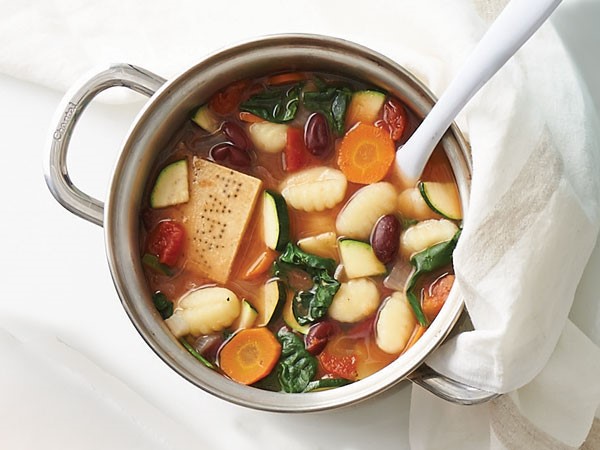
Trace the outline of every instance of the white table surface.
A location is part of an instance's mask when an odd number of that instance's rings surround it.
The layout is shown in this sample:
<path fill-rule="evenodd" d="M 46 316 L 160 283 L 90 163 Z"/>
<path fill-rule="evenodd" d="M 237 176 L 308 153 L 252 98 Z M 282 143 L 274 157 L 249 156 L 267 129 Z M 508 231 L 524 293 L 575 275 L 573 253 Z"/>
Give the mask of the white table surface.
<path fill-rule="evenodd" d="M 24 341 L 42 335 L 55 335 L 121 381 L 165 414 L 204 437 L 205 449 L 221 443 L 225 449 L 244 443 L 244 448 L 332 448 L 341 449 L 387 448 L 408 448 L 410 385 L 406 383 L 388 393 L 353 407 L 326 413 L 303 415 L 286 415 L 253 411 L 227 403 L 196 388 L 169 369 L 146 345 L 130 323 L 115 292 L 105 258 L 103 229 L 71 214 L 56 203 L 47 188 L 43 177 L 42 158 L 49 136 L 52 118 L 63 93 L 0 75 L 0 128 L 3 141 L 0 151 L 0 195 L 3 201 L 0 225 L 2 294 L 0 298 L 0 326 Z M 72 143 L 69 164 L 72 180 L 84 191 L 100 199 L 105 198 L 109 176 L 121 142 L 142 102 L 121 107 L 95 103 L 88 109 L 77 127 Z M 598 108 L 600 104 L 600 28 L 600 1 L 569 1 L 558 8 L 553 20 L 577 64 Z M 600 289 L 600 249 L 597 244 L 577 294 L 589 298 Z M 600 329 L 600 308 L 583 310 L 576 304 L 571 315 L 575 320 L 596 330 Z M 219 440 L 206 430 L 227 430 L 226 440 Z M 49 442 L 46 448 L 58 447 L 57 443 Z M 67 442 L 62 448 L 71 448 Z"/>

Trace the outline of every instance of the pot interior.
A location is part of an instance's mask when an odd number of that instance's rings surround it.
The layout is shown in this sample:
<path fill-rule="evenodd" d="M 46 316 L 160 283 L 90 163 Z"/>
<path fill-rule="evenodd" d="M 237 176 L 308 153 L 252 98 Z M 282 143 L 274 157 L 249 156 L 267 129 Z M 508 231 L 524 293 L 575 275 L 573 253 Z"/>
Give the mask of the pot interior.
<path fill-rule="evenodd" d="M 286 412 L 303 412 L 323 410 L 355 403 L 372 396 L 398 383 L 419 366 L 427 355 L 444 340 L 462 313 L 463 302 L 453 291 L 439 315 L 422 338 L 407 352 L 388 366 L 363 380 L 336 389 L 305 394 L 287 394 L 270 392 L 240 385 L 206 368 L 190 355 L 171 334 L 153 306 L 142 268 L 139 251 L 139 213 L 146 183 L 156 160 L 176 131 L 189 116 L 194 107 L 207 101 L 214 92 L 239 79 L 258 77 L 272 72 L 297 70 L 327 72 L 365 81 L 388 92 L 406 104 L 417 117 L 423 118 L 433 105 L 434 99 L 427 89 L 404 69 L 385 57 L 353 43 L 321 36 L 305 35 L 282 35 L 262 38 L 214 54 L 165 84 L 147 103 L 139 114 L 131 128 L 116 166 L 105 208 L 105 235 L 108 260 L 115 285 L 125 310 L 139 333 L 159 357 L 183 377 L 204 390 L 231 402 L 256 409 Z M 446 135 L 442 144 L 452 167 L 458 185 L 464 214 L 468 208 L 470 173 L 468 146 L 455 126 Z"/>

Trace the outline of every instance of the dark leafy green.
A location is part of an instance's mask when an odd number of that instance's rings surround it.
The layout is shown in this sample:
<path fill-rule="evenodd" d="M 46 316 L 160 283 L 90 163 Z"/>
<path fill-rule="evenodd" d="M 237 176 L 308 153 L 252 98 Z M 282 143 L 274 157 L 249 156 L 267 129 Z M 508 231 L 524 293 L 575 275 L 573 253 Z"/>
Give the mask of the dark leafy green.
<path fill-rule="evenodd" d="M 336 264 L 334 259 L 320 257 L 303 251 L 297 246 L 289 242 L 283 252 L 278 259 L 280 261 L 295 266 L 299 266 L 312 276 L 317 271 L 323 269 L 332 275 L 335 270 Z"/>
<path fill-rule="evenodd" d="M 180 338 L 179 340 L 182 345 L 197 359 L 201 362 L 207 367 L 211 369 L 215 369 L 216 367 L 207 359 L 195 350 L 185 338 Z"/>
<path fill-rule="evenodd" d="M 157 256 L 149 253 L 145 253 L 142 258 L 142 263 L 155 271 L 163 274 L 169 276 L 173 276 L 173 270 L 168 265 L 164 264 L 159 261 Z"/>
<path fill-rule="evenodd" d="M 302 339 L 288 329 L 284 327 L 277 332 L 277 337 L 282 346 L 281 356 L 277 367 L 277 371 L 279 382 L 283 390 L 288 393 L 300 393 L 305 391 L 316 374 L 318 365 L 317 359 L 306 350 Z"/>
<path fill-rule="evenodd" d="M 163 292 L 157 291 L 152 296 L 153 303 L 157 310 L 160 314 L 163 319 L 169 318 L 173 313 L 173 302 L 171 302 Z"/>
<path fill-rule="evenodd" d="M 308 110 L 324 114 L 333 130 L 340 137 L 344 132 L 346 110 L 349 104 L 351 97 L 351 92 L 348 88 L 342 87 L 322 87 L 319 91 L 311 92 L 305 92 L 303 96 L 303 103 Z"/>
<path fill-rule="evenodd" d="M 290 87 L 290 85 L 266 88 L 268 89 L 252 96 L 244 102 L 240 104 L 240 110 L 252 113 L 268 121 L 278 123 L 284 123 L 293 120 L 297 112 L 299 104 L 301 88 L 301 84 L 296 84 Z"/>
<path fill-rule="evenodd" d="M 297 292 L 293 299 L 292 308 L 295 317 L 299 324 L 302 325 L 313 323 L 325 316 L 332 301 L 341 284 L 336 280 L 323 269 L 317 275 L 313 276 L 314 285 L 310 290 Z"/>
<path fill-rule="evenodd" d="M 317 380 L 311 381 L 307 386 L 303 392 L 308 392 L 316 390 L 326 389 L 338 387 L 346 385 L 352 383 L 352 381 L 347 379 L 341 378 L 324 378 Z"/>
<path fill-rule="evenodd" d="M 412 307 L 419 322 L 422 326 L 428 326 L 428 321 L 421 308 L 418 297 L 414 290 L 418 280 L 422 275 L 433 271 L 443 267 L 451 263 L 453 252 L 460 236 L 461 229 L 449 241 L 441 242 L 418 253 L 412 256 L 410 262 L 414 266 L 414 270 L 407 284 L 407 298 Z"/>
<path fill-rule="evenodd" d="M 280 384 L 278 375 L 277 370 L 272 370 L 268 375 L 255 383 L 251 385 L 256 388 L 265 390 L 273 392 L 281 392 L 282 390 L 281 384 Z"/>
<path fill-rule="evenodd" d="M 312 323 L 324 317 L 333 299 L 339 288 L 340 284 L 333 276 L 336 264 L 333 259 L 319 257 L 305 252 L 292 243 L 288 243 L 284 251 L 277 260 L 274 267 L 275 276 L 285 276 L 289 270 L 301 270 L 305 272 L 312 278 L 313 286 L 308 290 L 300 290 L 296 292 L 292 304 L 292 309 L 295 317 L 300 325 Z"/>

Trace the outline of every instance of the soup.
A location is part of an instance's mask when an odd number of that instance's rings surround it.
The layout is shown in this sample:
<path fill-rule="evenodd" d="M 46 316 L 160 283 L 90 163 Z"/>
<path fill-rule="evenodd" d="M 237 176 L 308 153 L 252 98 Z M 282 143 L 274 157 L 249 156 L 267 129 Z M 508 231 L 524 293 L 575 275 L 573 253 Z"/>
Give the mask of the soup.
<path fill-rule="evenodd" d="M 326 73 L 294 72 L 276 74 L 230 84 L 196 109 L 163 152 L 147 190 L 141 218 L 140 248 L 144 269 L 155 307 L 175 337 L 204 365 L 237 382 L 264 389 L 294 393 L 337 387 L 365 378 L 403 355 L 422 335 L 440 311 L 453 284 L 452 253 L 460 233 L 461 207 L 452 171 L 443 151 L 437 148 L 416 186 L 405 186 L 393 167 L 396 148 L 408 138 L 418 123 L 413 113 L 399 100 L 364 83 Z"/>

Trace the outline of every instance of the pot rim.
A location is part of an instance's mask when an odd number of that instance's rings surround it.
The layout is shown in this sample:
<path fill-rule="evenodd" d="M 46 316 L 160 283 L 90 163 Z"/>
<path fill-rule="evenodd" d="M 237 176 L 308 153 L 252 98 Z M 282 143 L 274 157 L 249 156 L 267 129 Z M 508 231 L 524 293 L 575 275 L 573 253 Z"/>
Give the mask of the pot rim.
<path fill-rule="evenodd" d="M 145 188 L 145 173 L 156 158 L 157 149 L 152 158 L 147 158 L 147 147 L 157 147 L 159 133 L 173 125 L 162 123 L 168 110 L 182 109 L 181 103 L 190 102 L 194 95 L 193 81 L 205 90 L 210 81 L 202 80 L 201 74 L 215 72 L 219 66 L 228 67 L 230 71 L 243 63 L 248 56 L 258 58 L 251 70 L 260 70 L 257 64 L 269 58 L 257 56 L 264 52 L 305 54 L 305 58 L 322 58 L 326 55 L 339 61 L 360 66 L 371 75 L 379 74 L 378 85 L 388 85 L 394 78 L 401 85 L 414 90 L 411 94 L 420 105 L 421 111 L 414 112 L 422 117 L 436 100 L 433 94 L 411 73 L 387 57 L 365 47 L 339 38 L 312 34 L 277 34 L 252 39 L 213 53 L 165 83 L 144 105 L 131 126 L 123 145 L 111 179 L 104 210 L 105 246 L 111 275 L 122 304 L 137 331 L 155 353 L 178 374 L 203 390 L 232 403 L 260 410 L 280 412 L 309 412 L 326 410 L 353 404 L 371 397 L 398 384 L 422 364 L 426 357 L 444 341 L 460 317 L 463 310 L 463 302 L 454 288 L 440 314 L 417 343 L 394 362 L 366 378 L 349 385 L 325 391 L 297 394 L 270 392 L 238 384 L 203 366 L 174 339 L 158 314 L 151 306 L 149 288 L 142 285 L 143 276 L 137 240 L 137 221 L 141 194 L 133 189 L 136 184 Z M 464 212 L 468 211 L 471 166 L 468 144 L 454 123 L 443 141 L 457 180 Z M 166 121 L 175 123 L 176 119 L 172 116 Z M 235 80 L 229 78 L 221 87 Z M 395 89 L 387 89 L 396 95 Z"/>

